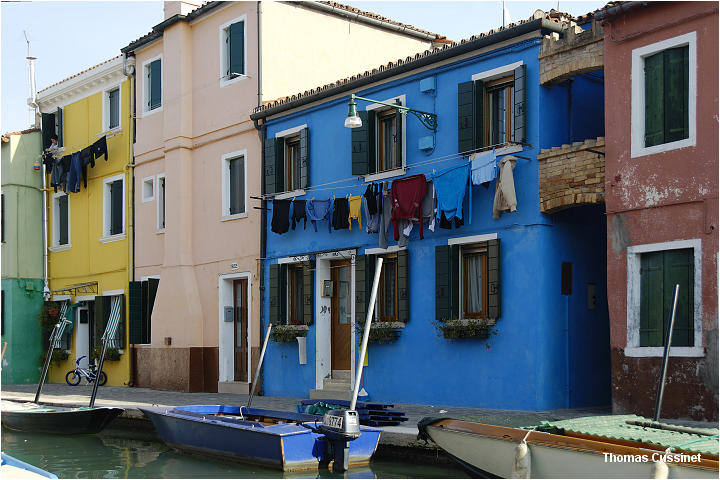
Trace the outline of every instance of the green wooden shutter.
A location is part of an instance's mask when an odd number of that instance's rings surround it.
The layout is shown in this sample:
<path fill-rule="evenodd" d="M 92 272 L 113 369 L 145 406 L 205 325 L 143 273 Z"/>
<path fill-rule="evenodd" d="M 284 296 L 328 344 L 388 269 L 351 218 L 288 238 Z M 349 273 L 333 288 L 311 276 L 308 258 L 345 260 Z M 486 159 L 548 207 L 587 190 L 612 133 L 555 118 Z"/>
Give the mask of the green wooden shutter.
<path fill-rule="evenodd" d="M 362 126 L 352 129 L 351 135 L 352 151 L 352 175 L 364 175 L 375 172 L 375 111 L 358 111 L 358 115 L 362 121 Z"/>
<path fill-rule="evenodd" d="M 121 234 L 123 231 L 123 180 L 116 180 L 110 184 L 111 207 L 110 230 L 110 235 Z"/>
<path fill-rule="evenodd" d="M 245 74 L 244 65 L 244 22 L 238 22 L 230 25 L 228 34 L 229 40 L 229 69 L 227 73 L 227 76 L 235 78 L 238 74 Z"/>
<path fill-rule="evenodd" d="M 501 313 L 501 288 L 500 265 L 501 256 L 500 249 L 500 239 L 496 239 L 487 241 L 487 287 L 488 309 L 488 318 L 495 319 L 499 318 Z"/>
<path fill-rule="evenodd" d="M 671 317 L 674 289 L 675 284 L 679 284 L 679 290 L 673 331 L 672 346 L 679 346 L 690 347 L 694 345 L 694 266 L 692 249 L 665 251 L 663 257 L 664 268 L 663 275 L 664 318 L 667 323 Z M 663 331 L 667 332 L 669 322 Z"/>
<path fill-rule="evenodd" d="M 148 307 L 149 285 L 149 281 L 141 281 L 141 323 L 140 327 L 141 335 L 141 343 L 149 343 L 149 341 L 145 341 L 146 339 L 147 326 L 149 319 Z"/>
<path fill-rule="evenodd" d="M 313 262 L 307 261 L 303 263 L 303 309 L 304 323 L 307 325 L 312 325 L 314 320 L 314 290 L 313 275 Z"/>
<path fill-rule="evenodd" d="M 689 134 L 688 123 L 689 116 L 688 111 L 688 87 L 689 77 L 688 54 L 689 46 L 674 48 L 663 51 L 663 69 L 664 75 L 663 80 L 664 88 L 664 132 L 665 142 L 671 142 L 688 138 Z"/>
<path fill-rule="evenodd" d="M 141 344 L 143 335 L 142 336 L 143 311 L 144 311 L 142 298 L 143 284 L 147 285 L 147 282 L 131 281 L 129 285 L 129 344 Z"/>
<path fill-rule="evenodd" d="M 124 294 L 117 295 L 120 299 L 120 316 L 117 330 L 114 338 L 114 342 L 115 348 L 124 349 L 126 341 L 126 308 L 125 303 Z"/>
<path fill-rule="evenodd" d="M 41 116 L 42 133 L 42 137 L 43 149 L 48 148 L 51 144 L 51 136 L 55 133 L 56 129 L 55 122 L 55 114 L 42 113 Z"/>
<path fill-rule="evenodd" d="M 475 135 L 474 144 L 475 149 L 480 149 L 486 146 L 485 135 L 486 126 L 485 125 L 485 91 L 484 82 L 480 80 L 476 80 L 474 88 L 474 137 Z"/>
<path fill-rule="evenodd" d="M 399 111 L 401 110 L 396 110 L 395 120 L 395 128 L 396 132 L 395 139 L 395 161 L 394 165 L 398 168 L 402 167 L 402 152 L 403 138 L 402 134 L 403 130 L 403 125 L 405 120 L 405 116 Z M 402 103 L 399 100 L 395 102 L 399 105 Z"/>
<path fill-rule="evenodd" d="M 375 264 L 375 255 L 356 255 L 355 264 L 355 306 L 356 322 L 363 324 L 366 320 L 368 304 L 370 299 L 372 284 L 374 278 Z"/>
<path fill-rule="evenodd" d="M 475 83 L 471 81 L 458 84 L 458 152 L 462 154 L 471 151 L 475 149 L 474 118 L 474 108 L 475 96 L 474 91 L 475 87 Z"/>
<path fill-rule="evenodd" d="M 267 195 L 279 192 L 277 183 L 275 152 L 275 138 L 267 138 L 265 142 L 263 161 L 265 194 Z"/>
<path fill-rule="evenodd" d="M 102 346 L 102 337 L 107 323 L 110 310 L 110 296 L 96 296 L 94 303 L 94 325 L 93 330 L 92 349 L 98 346 Z"/>
<path fill-rule="evenodd" d="M 62 196 L 58 197 L 58 204 L 59 233 L 58 244 L 61 245 L 65 245 L 69 243 L 69 224 L 68 220 L 69 216 L 69 198 L 67 194 Z"/>
<path fill-rule="evenodd" d="M 641 254 L 640 287 L 640 346 L 662 346 L 664 342 L 663 335 L 664 314 L 663 297 L 663 252 L 650 252 Z"/>
<path fill-rule="evenodd" d="M 287 323 L 286 305 L 287 303 L 287 269 L 285 264 L 272 264 L 270 268 L 270 322 L 274 325 L 281 325 Z"/>
<path fill-rule="evenodd" d="M 289 186 L 285 184 L 285 161 L 284 163 L 285 155 L 284 151 L 285 143 L 284 138 L 276 138 L 274 142 L 275 152 L 274 156 L 275 160 L 275 183 L 277 192 L 281 192 L 289 190 Z"/>
<path fill-rule="evenodd" d="M 144 333 L 144 343 L 149 344 L 151 343 L 151 324 L 152 314 L 159 284 L 160 279 L 150 278 L 148 281 L 148 290 L 147 311 L 145 328 Z"/>
<path fill-rule="evenodd" d="M 456 245 L 451 246 L 443 245 L 435 246 L 435 259 L 436 315 L 436 320 L 450 320 L 459 318 L 459 247 Z"/>
<path fill-rule="evenodd" d="M 150 65 L 149 79 L 150 81 L 150 90 L 149 109 L 151 110 L 160 107 L 162 102 L 161 64 L 161 60 L 159 59 L 154 61 Z"/>
<path fill-rule="evenodd" d="M 408 250 L 401 250 L 397 252 L 397 259 L 398 265 L 397 269 L 398 311 L 398 320 L 406 324 L 409 320 L 409 295 L 410 291 L 409 286 L 409 265 Z"/>
<path fill-rule="evenodd" d="M 514 126 L 512 141 L 518 143 L 526 143 L 526 102 L 527 98 L 526 93 L 526 65 L 523 64 L 514 69 L 514 104 L 513 108 Z"/>
<path fill-rule="evenodd" d="M 64 133 L 63 120 L 63 110 L 61 107 L 57 107 L 57 112 L 55 116 L 56 126 L 56 131 L 58 139 L 58 146 L 60 147 L 64 146 L 64 138 L 63 131 Z"/>
<path fill-rule="evenodd" d="M 664 85 L 663 64 L 663 52 L 661 52 L 645 58 L 644 62 L 645 70 L 645 146 L 648 147 L 660 144 L 665 143 L 664 132 L 664 95 L 665 89 Z"/>
<path fill-rule="evenodd" d="M 300 143 L 299 147 L 300 151 L 299 158 L 300 162 L 300 166 L 299 170 L 300 174 L 300 179 L 299 188 L 304 189 L 309 188 L 309 171 L 310 167 L 309 148 L 309 128 L 303 128 L 300 132 Z"/>

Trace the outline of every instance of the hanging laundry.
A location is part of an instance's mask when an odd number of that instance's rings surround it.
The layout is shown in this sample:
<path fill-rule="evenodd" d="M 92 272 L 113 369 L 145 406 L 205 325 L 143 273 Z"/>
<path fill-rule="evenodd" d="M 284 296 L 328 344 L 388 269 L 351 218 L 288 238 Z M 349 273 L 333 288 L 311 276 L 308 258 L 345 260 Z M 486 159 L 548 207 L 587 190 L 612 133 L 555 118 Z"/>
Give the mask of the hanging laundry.
<path fill-rule="evenodd" d="M 286 233 L 289 229 L 290 222 L 289 221 L 289 215 L 291 200 L 273 200 L 273 216 L 271 224 L 271 229 L 274 233 L 281 234 Z"/>
<path fill-rule="evenodd" d="M 387 234 L 389 226 L 391 222 L 392 212 L 392 205 L 391 201 L 387 198 L 383 198 L 382 205 L 382 212 L 379 223 L 379 247 L 385 249 L 388 247 L 388 236 Z M 386 196 L 385 192 L 382 196 Z"/>
<path fill-rule="evenodd" d="M 104 154 L 106 162 L 108 159 L 108 154 L 107 147 L 106 136 L 103 136 L 92 144 L 92 149 L 95 160 Z"/>
<path fill-rule="evenodd" d="M 62 187 L 63 190 L 67 190 L 66 185 L 68 172 L 70 168 L 71 155 L 67 155 L 60 158 L 54 159 L 51 175 L 50 185 L 54 187 L 54 191 L 57 192 L 58 187 Z"/>
<path fill-rule="evenodd" d="M 434 185 L 437 197 L 437 209 L 436 218 L 440 219 L 443 212 L 447 219 L 451 220 L 456 217 L 461 219 L 463 218 L 462 207 L 469 178 L 470 170 L 470 164 L 466 163 L 461 165 L 449 168 L 433 176 Z M 468 205 L 468 223 L 471 223 L 472 205 L 472 189 L 470 189 Z"/>
<path fill-rule="evenodd" d="M 327 221 L 329 233 L 331 233 L 332 219 L 332 205 L 331 200 L 311 200 L 306 202 L 306 213 L 317 233 L 317 221 Z"/>
<path fill-rule="evenodd" d="M 303 220 L 303 229 L 306 229 L 307 218 L 306 213 L 306 200 L 293 200 L 292 225 L 292 229 L 295 230 L 296 224 Z"/>
<path fill-rule="evenodd" d="M 72 193 L 76 193 L 80 191 L 80 182 L 82 174 L 82 166 L 80 156 L 80 152 L 76 152 L 71 155 L 70 165 L 70 169 L 67 175 L 67 190 Z"/>
<path fill-rule="evenodd" d="M 506 156 L 500 160 L 500 173 L 496 182 L 496 188 L 493 207 L 493 218 L 499 218 L 501 212 L 513 212 L 517 210 L 517 201 L 514 183 L 513 170 L 516 164 L 517 157 L 513 156 Z"/>
<path fill-rule="evenodd" d="M 95 163 L 93 154 L 92 150 L 92 146 L 88 146 L 80 151 L 80 158 L 82 169 L 82 175 L 85 189 L 87 187 L 87 166 L 94 167 Z"/>
<path fill-rule="evenodd" d="M 434 232 L 435 228 L 435 222 L 436 202 L 434 186 L 431 180 L 427 180 L 427 192 L 422 202 L 422 222 L 428 222 L 428 229 Z M 402 247 L 407 245 L 409 242 L 409 237 L 417 221 L 403 221 L 399 223 L 401 230 L 401 236 L 397 244 Z"/>
<path fill-rule="evenodd" d="M 438 223 L 440 228 L 447 229 L 452 229 L 453 225 L 453 220 L 448 220 L 443 212 L 440 219 Z M 454 216 L 454 223 L 456 229 L 464 225 L 464 221 L 460 218 Z"/>
<path fill-rule="evenodd" d="M 392 218 L 395 240 L 399 240 L 400 228 L 398 224 L 398 220 L 413 220 L 422 221 L 422 200 L 427 192 L 427 182 L 424 175 L 418 174 L 392 182 L 390 197 L 392 208 Z M 420 238 L 423 239 L 423 229 L 421 223 L 420 230 Z"/>
<path fill-rule="evenodd" d="M 368 215 L 374 215 L 378 213 L 377 197 L 377 193 L 375 184 L 370 183 L 368 186 L 363 196 L 365 197 L 366 202 L 366 206 Z"/>
<path fill-rule="evenodd" d="M 350 212 L 348 198 L 338 198 L 334 200 L 332 222 L 333 226 L 335 230 L 345 229 L 349 229 L 349 218 Z"/>
<path fill-rule="evenodd" d="M 45 174 L 47 175 L 51 175 L 53 166 L 54 158 L 51 152 L 44 152 L 42 155 L 42 162 L 45 167 Z"/>
<path fill-rule="evenodd" d="M 362 230 L 361 214 L 361 210 L 362 196 L 351 196 L 348 200 L 349 208 L 349 212 L 348 219 L 349 229 L 353 228 L 352 227 L 352 220 L 353 218 L 357 219 L 358 225 Z"/>
<path fill-rule="evenodd" d="M 378 233 L 379 229 L 381 216 L 381 212 L 378 208 L 379 205 L 381 205 L 381 194 L 377 194 L 377 190 L 374 186 L 371 196 L 374 200 L 373 200 L 376 210 L 374 214 L 370 214 L 369 211 L 370 202 L 367 197 L 364 203 L 366 219 L 366 229 L 367 233 Z"/>
<path fill-rule="evenodd" d="M 497 167 L 495 151 L 494 148 L 492 151 L 480 153 L 470 154 L 472 183 L 474 185 L 479 185 L 490 182 L 496 178 L 497 174 Z"/>

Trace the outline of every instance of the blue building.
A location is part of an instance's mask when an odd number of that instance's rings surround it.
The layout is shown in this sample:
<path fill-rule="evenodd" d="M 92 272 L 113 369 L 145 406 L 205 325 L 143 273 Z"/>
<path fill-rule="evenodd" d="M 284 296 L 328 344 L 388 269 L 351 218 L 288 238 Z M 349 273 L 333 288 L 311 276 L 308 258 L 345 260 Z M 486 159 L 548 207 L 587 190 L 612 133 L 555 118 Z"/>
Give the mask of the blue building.
<path fill-rule="evenodd" d="M 609 404 L 609 334 L 605 279 L 605 222 L 603 205 L 580 205 L 551 214 L 541 213 L 538 155 L 544 149 L 603 134 L 603 84 L 585 75 L 547 88 L 539 83 L 539 56 L 543 35 L 562 36 L 574 19 L 539 12 L 533 18 L 389 65 L 258 108 L 252 116 L 264 141 L 264 249 L 262 263 L 262 325 L 277 324 L 263 364 L 263 391 L 268 395 L 343 399 L 351 390 L 377 255 L 384 260 L 362 387 L 374 401 L 534 410 Z M 441 228 L 437 218 L 432 232 L 428 222 L 413 227 L 406 242 L 395 241 L 393 224 L 388 230 L 389 245 L 382 249 L 378 233 L 368 233 L 365 205 L 362 209 L 362 227 L 352 218 L 350 228 L 330 229 L 326 220 L 284 229 L 290 213 L 305 211 L 300 202 L 349 199 L 351 211 L 370 184 L 392 190 L 396 184 L 408 186 L 418 174 L 433 180 L 440 207 L 464 191 L 461 222 L 452 220 L 450 229 Z M 494 152 L 500 168 L 481 171 L 498 177 L 487 183 L 448 189 L 448 174 L 469 172 L 474 153 Z M 345 128 L 351 94 L 365 98 L 355 100 L 362 127 Z M 495 214 L 497 189 L 505 195 L 505 209 Z M 506 187 L 508 174 L 514 184 L 516 208 Z M 402 115 L 396 104 L 427 113 Z"/>

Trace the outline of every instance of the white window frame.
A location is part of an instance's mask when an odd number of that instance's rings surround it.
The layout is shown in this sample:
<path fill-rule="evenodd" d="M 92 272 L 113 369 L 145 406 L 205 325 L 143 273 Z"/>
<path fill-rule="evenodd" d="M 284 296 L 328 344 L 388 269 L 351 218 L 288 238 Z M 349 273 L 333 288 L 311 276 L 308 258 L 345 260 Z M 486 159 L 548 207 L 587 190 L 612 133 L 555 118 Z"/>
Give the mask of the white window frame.
<path fill-rule="evenodd" d="M 163 110 L 164 106 L 163 95 L 164 97 L 164 76 L 163 55 L 160 54 L 147 60 L 142 63 L 142 79 L 143 83 L 142 92 L 142 118 L 159 112 Z M 161 102 L 160 106 L 152 110 L 148 109 L 147 103 L 150 96 L 151 82 L 147 82 L 147 74 L 151 63 L 156 60 L 161 60 Z"/>
<path fill-rule="evenodd" d="M 704 357 L 704 351 L 702 333 L 702 257 L 701 238 L 631 246 L 627 248 L 627 343 L 624 351 L 626 357 L 661 357 L 664 353 L 664 347 L 640 347 L 640 283 L 641 254 L 651 252 L 692 248 L 694 264 L 694 314 L 693 318 L 694 338 L 694 347 L 670 347 L 670 356 L 677 357 Z"/>
<path fill-rule="evenodd" d="M 166 181 L 165 183 L 166 173 L 161 173 L 156 176 L 157 201 L 156 204 L 156 234 L 164 234 L 167 220 L 166 213 Z M 160 190 L 161 178 L 163 182 L 162 195 Z M 161 226 L 161 216 L 165 226 Z"/>
<path fill-rule="evenodd" d="M 142 201 L 144 203 L 149 202 L 154 200 L 155 196 L 155 176 L 150 176 L 142 179 L 141 185 Z M 146 185 L 150 185 L 150 190 L 151 190 L 148 196 L 146 190 Z"/>
<path fill-rule="evenodd" d="M 697 60 L 697 33 L 695 31 L 664 40 L 638 48 L 632 50 L 631 75 L 631 158 L 654 154 L 696 145 Z M 688 54 L 688 96 L 688 138 L 649 147 L 645 147 L 645 86 L 644 63 L 645 58 L 661 51 L 687 45 L 689 49 Z"/>
<path fill-rule="evenodd" d="M 306 193 L 305 189 L 296 189 L 278 193 L 274 195 L 274 199 L 281 200 L 281 199 L 296 198 L 294 197 L 305 195 Z M 283 138 L 295 135 L 299 133 L 302 129 L 307 128 L 307 124 L 302 124 L 279 132 L 275 134 L 275 139 Z M 285 150 L 283 147 L 283 166 L 285 163 Z M 285 172 L 282 173 L 285 175 Z"/>
<path fill-rule="evenodd" d="M 103 100 L 102 104 L 103 112 L 103 131 L 104 133 L 121 131 L 122 127 L 122 90 L 120 83 L 108 88 L 103 91 Z M 118 126 L 110 128 L 110 93 L 117 89 L 118 91 Z"/>
<path fill-rule="evenodd" d="M 402 154 L 401 163 L 401 167 L 386 171 L 365 175 L 363 180 L 366 182 L 371 182 L 384 179 L 403 175 L 407 169 L 406 159 L 407 157 L 406 148 L 407 142 L 406 127 L 407 123 L 405 114 L 402 116 L 401 135 L 402 141 L 401 150 Z M 402 94 L 388 99 L 382 100 L 382 102 L 391 104 L 395 103 L 399 100 L 401 106 L 406 106 L 406 95 Z M 366 111 L 377 110 L 383 111 L 393 108 L 380 104 L 371 104 L 366 107 Z M 377 162 L 377 156 L 370 161 Z M 376 124 L 377 129 L 377 121 Z"/>
<path fill-rule="evenodd" d="M 222 181 L 221 221 L 227 221 L 242 218 L 247 218 L 248 197 L 247 188 L 247 163 L 248 165 L 247 149 L 244 149 L 224 154 L 221 157 L 221 183 Z M 230 161 L 243 156 L 244 182 L 243 188 L 244 202 L 244 211 L 240 213 L 230 214 L 230 182 L 229 169 Z"/>
<path fill-rule="evenodd" d="M 48 247 L 51 252 L 59 252 L 68 250 L 72 247 L 71 240 L 71 218 L 70 195 L 63 192 L 57 192 L 52 195 L 52 246 Z M 64 196 L 68 196 L 68 223 L 67 227 L 68 231 L 68 243 L 61 245 L 58 243 L 59 239 L 59 221 L 58 199 Z"/>
<path fill-rule="evenodd" d="M 248 61 L 247 60 L 247 30 L 248 24 L 247 19 L 247 15 L 242 15 L 223 24 L 219 28 L 219 41 L 220 67 L 219 76 L 221 88 L 243 80 L 249 78 L 247 74 Z M 226 39 L 229 34 L 229 26 L 233 24 L 242 22 L 246 25 L 243 30 L 244 38 L 243 45 L 244 49 L 243 58 L 244 62 L 243 67 L 243 73 L 232 79 L 228 79 L 225 74 L 229 60 L 229 53 L 226 47 Z"/>
<path fill-rule="evenodd" d="M 99 240 L 101 243 L 109 243 L 126 239 L 126 183 L 124 174 L 120 174 L 109 177 L 103 179 L 103 225 L 102 235 Z M 110 235 L 111 207 L 111 189 L 110 184 L 120 179 L 123 183 L 122 194 L 123 195 L 122 202 L 122 223 L 123 229 L 122 233 Z"/>

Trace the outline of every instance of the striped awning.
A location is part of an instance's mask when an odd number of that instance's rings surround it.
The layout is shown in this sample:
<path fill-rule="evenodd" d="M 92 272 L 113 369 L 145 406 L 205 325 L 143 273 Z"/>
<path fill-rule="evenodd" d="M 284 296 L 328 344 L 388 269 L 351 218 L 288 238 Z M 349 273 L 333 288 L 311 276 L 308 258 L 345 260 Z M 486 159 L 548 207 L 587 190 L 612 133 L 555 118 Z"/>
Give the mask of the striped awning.
<path fill-rule="evenodd" d="M 103 340 L 109 339 L 110 340 L 114 339 L 116 333 L 119 325 L 120 320 L 121 306 L 122 296 L 113 296 L 111 302 L 110 316 L 104 333 L 102 336 Z"/>
<path fill-rule="evenodd" d="M 73 323 L 65 317 L 69 306 L 69 302 L 63 301 L 61 306 L 60 313 L 60 319 L 59 328 L 56 335 L 55 339 L 54 348 L 61 348 L 61 339 L 64 332 L 67 326 Z"/>

